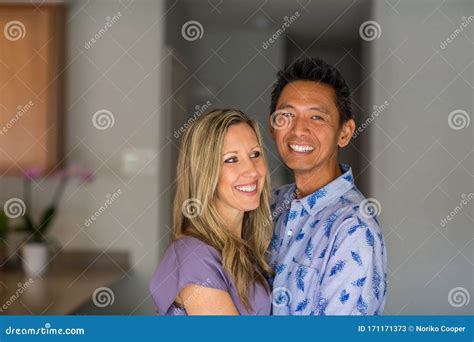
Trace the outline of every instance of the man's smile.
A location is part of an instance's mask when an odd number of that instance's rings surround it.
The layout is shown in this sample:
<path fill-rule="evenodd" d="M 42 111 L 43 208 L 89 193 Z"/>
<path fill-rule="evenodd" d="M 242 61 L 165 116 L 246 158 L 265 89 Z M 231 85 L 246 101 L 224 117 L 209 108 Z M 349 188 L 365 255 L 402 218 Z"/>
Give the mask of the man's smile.
<path fill-rule="evenodd" d="M 291 144 L 288 145 L 291 150 L 300 153 L 308 153 L 312 152 L 315 148 L 313 146 L 309 145 Z"/>

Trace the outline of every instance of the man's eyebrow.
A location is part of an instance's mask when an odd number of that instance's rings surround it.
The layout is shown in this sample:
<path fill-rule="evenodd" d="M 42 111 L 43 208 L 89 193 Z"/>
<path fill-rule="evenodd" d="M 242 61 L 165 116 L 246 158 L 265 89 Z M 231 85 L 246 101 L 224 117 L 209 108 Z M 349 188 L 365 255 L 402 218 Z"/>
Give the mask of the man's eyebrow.
<path fill-rule="evenodd" d="M 228 153 L 233 153 L 238 154 L 238 151 L 229 151 L 227 152 L 226 152 L 222 155 L 230 154 Z M 261 147 L 258 143 L 257 145 L 251 148 L 252 149 L 259 147 Z"/>
<path fill-rule="evenodd" d="M 313 107 L 309 108 L 309 110 L 313 110 L 322 112 L 326 114 L 330 111 L 324 106 L 316 106 L 318 107 Z"/>
<path fill-rule="evenodd" d="M 329 111 L 325 106 L 321 105 L 320 106 L 310 107 L 309 110 L 312 110 L 321 112 L 326 114 L 330 112 Z M 284 103 L 277 107 L 277 110 L 289 108 L 291 109 L 295 109 L 296 108 L 292 105 L 288 103 Z"/>
<path fill-rule="evenodd" d="M 284 103 L 282 104 L 276 108 L 278 109 L 282 109 L 289 108 L 294 109 L 295 107 L 290 104 L 286 103 Z"/>

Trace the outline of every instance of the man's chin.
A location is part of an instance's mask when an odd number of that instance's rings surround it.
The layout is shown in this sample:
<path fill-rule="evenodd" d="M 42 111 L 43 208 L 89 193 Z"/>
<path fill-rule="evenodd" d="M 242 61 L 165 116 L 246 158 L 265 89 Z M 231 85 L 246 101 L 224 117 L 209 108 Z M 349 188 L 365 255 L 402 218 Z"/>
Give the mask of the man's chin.
<path fill-rule="evenodd" d="M 300 163 L 292 161 L 288 161 L 287 163 L 286 161 L 286 166 L 292 170 L 295 174 L 300 173 L 306 173 L 311 171 L 315 169 L 316 167 L 316 165 L 314 164 Z"/>

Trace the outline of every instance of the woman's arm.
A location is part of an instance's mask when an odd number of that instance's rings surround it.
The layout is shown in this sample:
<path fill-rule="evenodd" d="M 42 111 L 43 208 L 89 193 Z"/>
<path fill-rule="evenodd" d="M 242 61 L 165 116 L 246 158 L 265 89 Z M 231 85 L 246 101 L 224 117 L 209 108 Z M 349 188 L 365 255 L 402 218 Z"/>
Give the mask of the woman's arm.
<path fill-rule="evenodd" d="M 188 315 L 240 315 L 231 297 L 227 291 L 195 285 L 189 285 L 181 290 L 177 298 L 176 302 L 184 306 Z"/>

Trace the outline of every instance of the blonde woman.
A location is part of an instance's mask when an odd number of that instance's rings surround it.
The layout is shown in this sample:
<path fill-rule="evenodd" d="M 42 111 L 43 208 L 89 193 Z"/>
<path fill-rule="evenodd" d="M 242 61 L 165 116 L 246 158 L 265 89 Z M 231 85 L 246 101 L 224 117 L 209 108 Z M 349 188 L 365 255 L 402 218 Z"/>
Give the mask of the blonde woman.
<path fill-rule="evenodd" d="M 260 132 L 257 123 L 238 110 L 215 110 L 205 115 L 189 127 L 182 140 L 177 170 L 177 186 L 173 212 L 174 240 L 165 253 L 155 272 L 150 289 L 160 315 L 269 315 L 271 309 L 270 290 L 266 278 L 273 272 L 265 260 L 272 233 L 269 204 L 271 190 Z"/>

